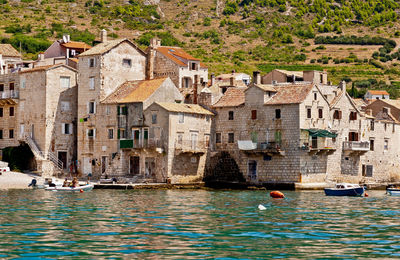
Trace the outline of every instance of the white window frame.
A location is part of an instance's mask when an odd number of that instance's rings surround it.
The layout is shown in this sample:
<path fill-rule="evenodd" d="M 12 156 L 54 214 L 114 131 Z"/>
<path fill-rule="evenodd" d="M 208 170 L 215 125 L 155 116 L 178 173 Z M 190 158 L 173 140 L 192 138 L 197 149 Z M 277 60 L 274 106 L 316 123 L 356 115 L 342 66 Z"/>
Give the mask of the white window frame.
<path fill-rule="evenodd" d="M 70 77 L 68 76 L 60 76 L 60 87 L 63 88 L 70 88 Z"/>
<path fill-rule="evenodd" d="M 96 66 L 96 59 L 94 58 L 89 58 L 88 61 L 88 67 L 93 68 Z M 93 61 L 93 66 L 91 66 L 91 61 Z"/>
<path fill-rule="evenodd" d="M 88 114 L 96 114 L 96 102 L 94 101 L 89 101 L 87 105 L 87 110 Z M 91 112 L 91 105 L 93 102 L 93 112 Z"/>
<path fill-rule="evenodd" d="M 91 77 L 89 77 L 89 88 L 90 90 L 94 90 L 95 88 L 95 77 L 93 76 Z"/>
<path fill-rule="evenodd" d="M 96 129 L 94 128 L 88 128 L 86 132 L 87 137 L 90 139 L 94 139 L 96 136 Z M 93 135 L 91 136 L 89 136 L 89 131 L 92 130 L 93 130 Z"/>
<path fill-rule="evenodd" d="M 184 123 L 185 119 L 184 121 L 184 113 L 180 112 L 179 114 L 178 112 L 178 121 L 180 124 Z"/>
<path fill-rule="evenodd" d="M 62 123 L 62 134 L 69 135 L 73 134 L 72 133 L 72 124 L 68 123 Z M 68 132 L 66 131 L 68 128 Z"/>

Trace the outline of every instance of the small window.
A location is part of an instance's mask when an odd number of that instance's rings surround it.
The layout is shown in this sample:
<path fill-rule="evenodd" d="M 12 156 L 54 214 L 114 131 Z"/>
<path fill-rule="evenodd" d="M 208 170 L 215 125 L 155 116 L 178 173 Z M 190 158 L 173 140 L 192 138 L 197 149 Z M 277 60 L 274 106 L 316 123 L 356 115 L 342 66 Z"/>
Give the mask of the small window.
<path fill-rule="evenodd" d="M 234 143 L 234 133 L 228 133 L 228 143 Z"/>
<path fill-rule="evenodd" d="M 9 85 L 9 90 L 12 91 L 14 90 L 15 84 L 14 82 L 10 82 Z"/>
<path fill-rule="evenodd" d="M 113 129 L 111 128 L 109 129 L 108 130 L 108 139 L 113 139 Z"/>
<path fill-rule="evenodd" d="M 318 93 L 314 92 L 314 100 L 317 100 L 317 94 Z"/>
<path fill-rule="evenodd" d="M 324 109 L 320 108 L 318 110 L 318 118 L 322 119 L 323 117 L 323 110 Z"/>
<path fill-rule="evenodd" d="M 357 120 L 357 112 L 353 112 L 355 111 L 351 112 L 350 111 L 349 119 L 352 120 Z"/>
<path fill-rule="evenodd" d="M 384 123 L 384 131 L 388 130 L 387 129 L 387 125 L 388 124 Z"/>
<path fill-rule="evenodd" d="M 374 120 L 371 120 L 370 123 L 370 130 L 373 131 L 374 131 Z"/>
<path fill-rule="evenodd" d="M 215 142 L 217 143 L 221 143 L 221 133 L 216 133 L 216 138 Z"/>
<path fill-rule="evenodd" d="M 178 115 L 179 119 L 179 123 L 184 123 L 184 113 L 179 113 Z"/>
<path fill-rule="evenodd" d="M 275 109 L 275 117 L 276 119 L 280 119 L 281 117 L 281 109 Z"/>
<path fill-rule="evenodd" d="M 256 118 L 257 120 L 257 110 L 252 110 L 251 113 L 251 119 L 255 120 Z"/>
<path fill-rule="evenodd" d="M 191 63 L 191 70 L 197 70 L 197 68 L 196 63 Z"/>
<path fill-rule="evenodd" d="M 95 67 L 95 59 L 94 58 L 90 58 L 89 61 L 89 67 Z"/>
<path fill-rule="evenodd" d="M 95 88 L 95 77 L 89 77 L 89 88 L 90 90 L 94 90 Z"/>
<path fill-rule="evenodd" d="M 373 165 L 366 165 L 366 175 L 364 176 L 368 177 L 372 177 L 373 175 Z"/>
<path fill-rule="evenodd" d="M 10 118 L 12 116 L 14 116 L 14 107 L 10 107 L 9 110 L 9 114 Z"/>
<path fill-rule="evenodd" d="M 70 134 L 72 133 L 71 124 L 65 123 L 63 123 L 62 126 L 62 133 L 65 134 Z"/>
<path fill-rule="evenodd" d="M 94 101 L 90 101 L 88 104 L 88 113 L 91 114 L 95 114 L 95 110 L 96 108 L 95 103 Z"/>
<path fill-rule="evenodd" d="M 14 130 L 13 129 L 9 129 L 9 139 L 13 139 L 14 137 Z"/>
<path fill-rule="evenodd" d="M 338 119 L 339 121 L 342 117 L 342 111 L 338 110 L 335 110 L 333 115 L 333 119 Z"/>
<path fill-rule="evenodd" d="M 384 150 L 387 151 L 388 149 L 389 144 L 389 140 L 387 139 L 385 139 L 384 142 Z"/>
<path fill-rule="evenodd" d="M 87 134 L 88 138 L 92 138 L 91 139 L 95 137 L 95 129 L 91 128 L 92 129 L 87 129 Z"/>
<path fill-rule="evenodd" d="M 123 62 L 122 63 L 124 67 L 131 67 L 131 59 L 123 59 Z"/>
<path fill-rule="evenodd" d="M 21 89 L 25 89 L 26 85 L 26 83 L 25 79 L 21 79 Z"/>
<path fill-rule="evenodd" d="M 111 107 L 110 106 L 106 106 L 105 110 L 106 108 L 106 115 L 110 115 L 111 113 Z"/>
<path fill-rule="evenodd" d="M 309 118 L 309 120 L 312 116 L 311 112 L 311 108 L 307 108 L 307 118 Z"/>
<path fill-rule="evenodd" d="M 4 108 L 0 107 L 0 117 L 3 117 L 3 109 Z"/>
<path fill-rule="evenodd" d="M 157 124 L 157 114 L 152 114 L 152 124 Z"/>
<path fill-rule="evenodd" d="M 228 120 L 234 120 L 234 111 L 229 111 L 228 114 Z"/>
<path fill-rule="evenodd" d="M 4 130 L 0 129 L 0 139 L 3 139 L 3 131 Z"/>
<path fill-rule="evenodd" d="M 62 76 L 60 76 L 60 87 L 63 88 L 70 88 L 70 77 Z"/>
<path fill-rule="evenodd" d="M 4 84 L 0 84 L 0 92 L 3 92 L 4 90 Z"/>
<path fill-rule="evenodd" d="M 370 151 L 374 151 L 374 139 L 370 139 Z"/>
<path fill-rule="evenodd" d="M 61 101 L 61 110 L 62 112 L 69 111 L 70 111 L 70 102 L 66 101 Z"/>

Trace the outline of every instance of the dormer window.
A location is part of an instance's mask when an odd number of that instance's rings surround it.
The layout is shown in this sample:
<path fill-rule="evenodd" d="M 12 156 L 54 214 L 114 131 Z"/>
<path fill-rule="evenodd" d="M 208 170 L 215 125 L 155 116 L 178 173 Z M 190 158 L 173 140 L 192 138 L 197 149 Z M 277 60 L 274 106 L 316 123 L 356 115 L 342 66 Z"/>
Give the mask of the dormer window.
<path fill-rule="evenodd" d="M 190 65 L 190 70 L 198 70 L 198 66 L 197 63 L 193 62 L 191 62 Z"/>
<path fill-rule="evenodd" d="M 126 67 L 131 67 L 131 59 L 123 59 L 123 66 Z"/>

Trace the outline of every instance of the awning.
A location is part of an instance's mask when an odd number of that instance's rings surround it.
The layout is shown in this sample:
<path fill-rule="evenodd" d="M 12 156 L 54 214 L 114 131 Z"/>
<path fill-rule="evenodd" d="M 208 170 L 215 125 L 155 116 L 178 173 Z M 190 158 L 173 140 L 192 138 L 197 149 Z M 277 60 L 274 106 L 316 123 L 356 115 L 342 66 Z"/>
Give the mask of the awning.
<path fill-rule="evenodd" d="M 240 140 L 242 141 L 238 141 L 238 148 L 241 150 L 255 150 L 257 147 L 257 143 L 254 143 L 250 140 Z"/>
<path fill-rule="evenodd" d="M 329 130 L 315 129 L 304 129 L 302 130 L 308 131 L 310 136 L 315 137 L 321 137 L 336 138 L 338 134 L 331 132 L 327 131 Z"/>

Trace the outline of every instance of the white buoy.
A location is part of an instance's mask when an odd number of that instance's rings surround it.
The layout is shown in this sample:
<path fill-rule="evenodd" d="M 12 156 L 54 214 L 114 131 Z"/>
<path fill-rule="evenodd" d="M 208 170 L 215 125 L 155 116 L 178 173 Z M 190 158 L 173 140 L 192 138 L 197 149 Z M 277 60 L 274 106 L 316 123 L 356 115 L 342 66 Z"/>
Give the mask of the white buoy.
<path fill-rule="evenodd" d="M 262 206 L 264 205 L 259 204 L 258 207 L 259 210 L 266 210 L 266 207 Z"/>

